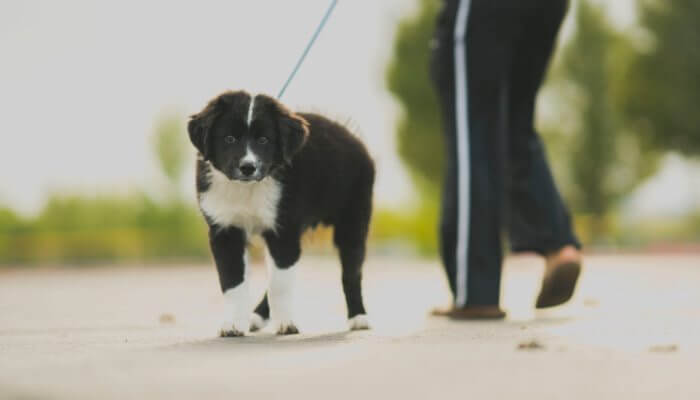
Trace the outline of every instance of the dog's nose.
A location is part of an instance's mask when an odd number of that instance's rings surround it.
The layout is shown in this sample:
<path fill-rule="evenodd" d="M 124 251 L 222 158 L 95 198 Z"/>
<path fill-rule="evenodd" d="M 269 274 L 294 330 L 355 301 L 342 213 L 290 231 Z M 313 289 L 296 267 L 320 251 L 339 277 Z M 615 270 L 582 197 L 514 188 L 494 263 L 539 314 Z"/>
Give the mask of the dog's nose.
<path fill-rule="evenodd" d="M 251 175 L 256 171 L 256 166 L 252 163 L 242 163 L 239 168 L 242 174 L 246 176 L 250 176 Z"/>

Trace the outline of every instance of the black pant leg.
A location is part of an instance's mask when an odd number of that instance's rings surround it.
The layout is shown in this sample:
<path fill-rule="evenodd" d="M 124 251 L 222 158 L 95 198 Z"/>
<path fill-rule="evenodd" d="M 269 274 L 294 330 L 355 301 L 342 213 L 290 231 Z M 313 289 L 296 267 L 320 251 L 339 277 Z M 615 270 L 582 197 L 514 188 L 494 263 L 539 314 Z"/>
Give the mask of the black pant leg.
<path fill-rule="evenodd" d="M 440 251 L 441 259 L 452 295 L 456 298 L 456 265 L 457 211 L 458 196 L 457 187 L 457 157 L 455 143 L 456 136 L 455 117 L 454 45 L 453 39 L 454 23 L 457 11 L 458 1 L 443 1 L 443 7 L 437 18 L 434 37 L 431 44 L 430 71 L 432 81 L 439 101 L 444 138 L 445 152 L 445 159 L 444 166 L 445 170 L 442 193 L 439 231 Z"/>
<path fill-rule="evenodd" d="M 445 159 L 444 166 L 445 170 L 442 193 L 439 231 L 440 239 L 440 253 L 441 259 L 453 297 L 456 297 L 456 275 L 457 205 L 458 201 L 457 184 L 457 157 L 455 144 L 456 134 L 454 111 L 454 61 L 453 42 L 454 20 L 456 16 L 457 1 L 445 1 L 437 19 L 434 38 L 431 44 L 430 69 L 431 78 L 439 101 L 440 107 L 445 149 Z"/>
<path fill-rule="evenodd" d="M 514 251 L 535 251 L 543 255 L 569 244 L 580 245 L 572 230 L 569 213 L 555 185 L 546 157 L 544 146 L 534 128 L 534 117 L 536 97 L 546 72 L 555 44 L 558 31 L 566 12 L 567 0 L 540 0 L 532 2 L 522 9 L 522 32 L 517 35 L 513 60 L 509 73 L 509 159 L 510 184 L 509 189 L 509 230 L 511 246 Z"/>
<path fill-rule="evenodd" d="M 447 170 L 443 193 L 441 224 L 441 255 L 457 305 L 494 305 L 499 303 L 502 253 L 500 236 L 503 205 L 505 148 L 504 144 L 505 80 L 512 36 L 512 10 L 502 8 L 489 2 L 461 0 L 445 2 L 445 8 L 439 18 L 435 45 L 432 56 L 432 73 L 442 106 L 446 142 Z"/>

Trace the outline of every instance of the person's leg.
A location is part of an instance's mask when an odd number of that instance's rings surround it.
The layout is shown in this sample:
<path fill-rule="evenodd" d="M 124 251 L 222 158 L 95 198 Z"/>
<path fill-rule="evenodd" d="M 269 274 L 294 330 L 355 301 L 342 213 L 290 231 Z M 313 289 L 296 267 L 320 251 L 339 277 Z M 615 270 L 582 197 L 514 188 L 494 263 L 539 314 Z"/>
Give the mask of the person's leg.
<path fill-rule="evenodd" d="M 475 317 L 483 317 L 484 306 L 493 311 L 492 317 L 503 317 L 499 309 L 502 252 L 500 236 L 503 206 L 504 118 L 504 79 L 508 63 L 512 32 L 512 13 L 510 8 L 493 5 L 488 2 L 463 0 L 447 3 L 448 10 L 454 14 L 452 37 L 442 34 L 433 53 L 433 75 L 441 100 L 446 137 L 447 167 L 441 223 L 441 254 L 455 299 L 455 308 L 477 310 Z"/>
<path fill-rule="evenodd" d="M 534 128 L 534 116 L 536 97 L 549 63 L 561 22 L 566 12 L 567 0 L 541 0 L 527 4 L 521 11 L 524 19 L 523 31 L 519 34 L 509 79 L 509 160 L 509 232 L 512 251 L 534 251 L 548 258 L 547 275 L 555 280 L 549 279 L 550 286 L 547 290 L 547 278 L 537 306 L 549 306 L 559 304 L 568 300 L 573 292 L 580 268 L 579 243 L 572 229 L 569 212 L 557 189 L 547 162 L 544 146 Z"/>
<path fill-rule="evenodd" d="M 452 295 L 456 298 L 456 255 L 458 199 L 457 184 L 458 180 L 457 171 L 456 135 L 455 112 L 454 46 L 453 38 L 454 24 L 459 1 L 446 1 L 437 19 L 434 38 L 432 43 L 430 73 L 439 102 L 441 114 L 445 145 L 445 174 L 441 202 L 440 229 L 440 255 Z"/>

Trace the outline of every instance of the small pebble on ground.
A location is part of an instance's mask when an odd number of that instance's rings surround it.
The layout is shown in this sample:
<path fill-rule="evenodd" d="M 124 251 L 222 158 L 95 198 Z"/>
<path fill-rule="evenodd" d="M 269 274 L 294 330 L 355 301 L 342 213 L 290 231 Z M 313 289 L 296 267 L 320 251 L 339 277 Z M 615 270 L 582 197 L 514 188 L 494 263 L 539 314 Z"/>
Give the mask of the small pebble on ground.
<path fill-rule="evenodd" d="M 669 353 L 678 351 L 678 347 L 675 343 L 670 345 L 659 345 L 651 346 L 649 349 L 650 352 L 661 353 Z"/>
<path fill-rule="evenodd" d="M 541 343 L 536 340 L 532 339 L 534 340 L 531 340 L 519 343 L 518 347 L 516 348 L 519 350 L 540 350 L 544 349 L 544 347 Z"/>
<path fill-rule="evenodd" d="M 175 316 L 172 314 L 168 313 L 164 313 L 160 315 L 159 320 L 161 324 L 171 324 L 175 323 Z"/>
<path fill-rule="evenodd" d="M 584 306 L 591 308 L 594 308 L 599 306 L 599 302 L 597 299 L 591 298 L 585 298 L 583 302 Z"/>

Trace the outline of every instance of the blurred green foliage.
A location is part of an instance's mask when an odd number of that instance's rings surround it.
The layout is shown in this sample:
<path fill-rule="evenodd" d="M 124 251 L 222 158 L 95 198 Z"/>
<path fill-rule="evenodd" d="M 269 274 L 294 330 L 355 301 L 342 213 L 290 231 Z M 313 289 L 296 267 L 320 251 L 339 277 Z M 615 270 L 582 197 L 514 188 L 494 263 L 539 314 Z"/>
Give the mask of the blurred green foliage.
<path fill-rule="evenodd" d="M 696 0 L 645 0 L 639 2 L 640 16 L 640 24 L 643 28 L 643 35 L 639 35 L 635 56 L 624 77 L 624 91 L 620 94 L 626 117 L 633 129 L 659 149 L 676 151 L 685 155 L 697 157 L 700 153 L 700 113 L 697 108 L 700 103 L 700 22 L 700 3 Z"/>
<path fill-rule="evenodd" d="M 168 196 L 175 199 L 179 197 L 178 186 L 181 180 L 187 158 L 187 153 L 189 148 L 182 119 L 177 115 L 162 116 L 156 123 L 153 139 L 154 143 L 155 154 L 160 165 L 161 170 L 167 178 L 169 186 L 169 191 Z"/>
<path fill-rule="evenodd" d="M 39 215 L 32 218 L 21 218 L 8 209 L 0 210 L 0 264 L 19 264 L 52 262 L 71 263 L 123 260 L 185 259 L 202 259 L 208 255 L 205 226 L 193 206 L 182 203 L 159 204 L 142 194 L 127 197 L 102 197 L 88 198 L 81 196 L 53 196 Z"/>
<path fill-rule="evenodd" d="M 394 210 L 384 209 L 377 210 L 374 214 L 370 236 L 374 249 L 387 252 L 399 252 L 427 256 L 436 254 L 438 244 L 436 223 L 438 216 L 438 208 L 435 202 L 425 201 L 415 208 Z"/>
<path fill-rule="evenodd" d="M 429 78 L 429 59 L 430 51 L 429 44 L 433 33 L 434 25 L 440 2 L 435 0 L 419 0 L 419 9 L 417 13 L 402 20 L 397 28 L 392 57 L 386 73 L 386 81 L 387 87 L 401 106 L 401 114 L 397 126 L 398 151 L 405 164 L 425 198 L 434 200 L 439 193 L 444 170 L 435 166 L 441 166 L 444 155 L 438 101 Z"/>
<path fill-rule="evenodd" d="M 576 29 L 574 35 L 563 47 L 550 72 L 546 88 L 554 99 L 550 105 L 550 118 L 540 118 L 540 129 L 548 145 L 554 173 L 574 213 L 589 216 L 586 229 L 591 231 L 590 242 L 601 244 L 610 241 L 613 233 L 608 216 L 620 200 L 657 169 L 659 152 L 626 124 L 625 116 L 620 107 L 621 98 L 624 88 L 624 80 L 634 56 L 630 40 L 612 28 L 602 8 L 587 1 L 579 1 L 574 11 Z"/>
<path fill-rule="evenodd" d="M 438 204 L 444 172 L 442 166 L 445 153 L 438 100 L 429 77 L 430 42 L 432 38 L 435 22 L 435 18 L 440 6 L 440 0 L 418 0 L 418 12 L 401 20 L 397 28 L 392 56 L 386 71 L 386 85 L 402 108 L 397 127 L 398 152 L 409 172 L 420 195 L 416 204 L 408 204 L 405 210 L 381 210 L 373 216 L 374 238 L 387 243 L 404 241 L 408 243 L 420 254 L 433 254 L 437 253 L 438 235 L 437 225 L 438 217 Z"/>
<path fill-rule="evenodd" d="M 19 264 L 57 262 L 62 263 L 100 262 L 122 260 L 203 259 L 209 256 L 206 235 L 206 227 L 193 204 L 182 200 L 178 190 L 187 159 L 183 118 L 177 115 L 163 116 L 157 121 L 154 136 L 154 147 L 167 182 L 168 189 L 163 197 L 154 199 L 142 193 L 123 196 L 106 195 L 93 197 L 57 194 L 50 197 L 39 214 L 32 217 L 21 217 L 8 208 L 0 209 L 0 264 Z"/>

